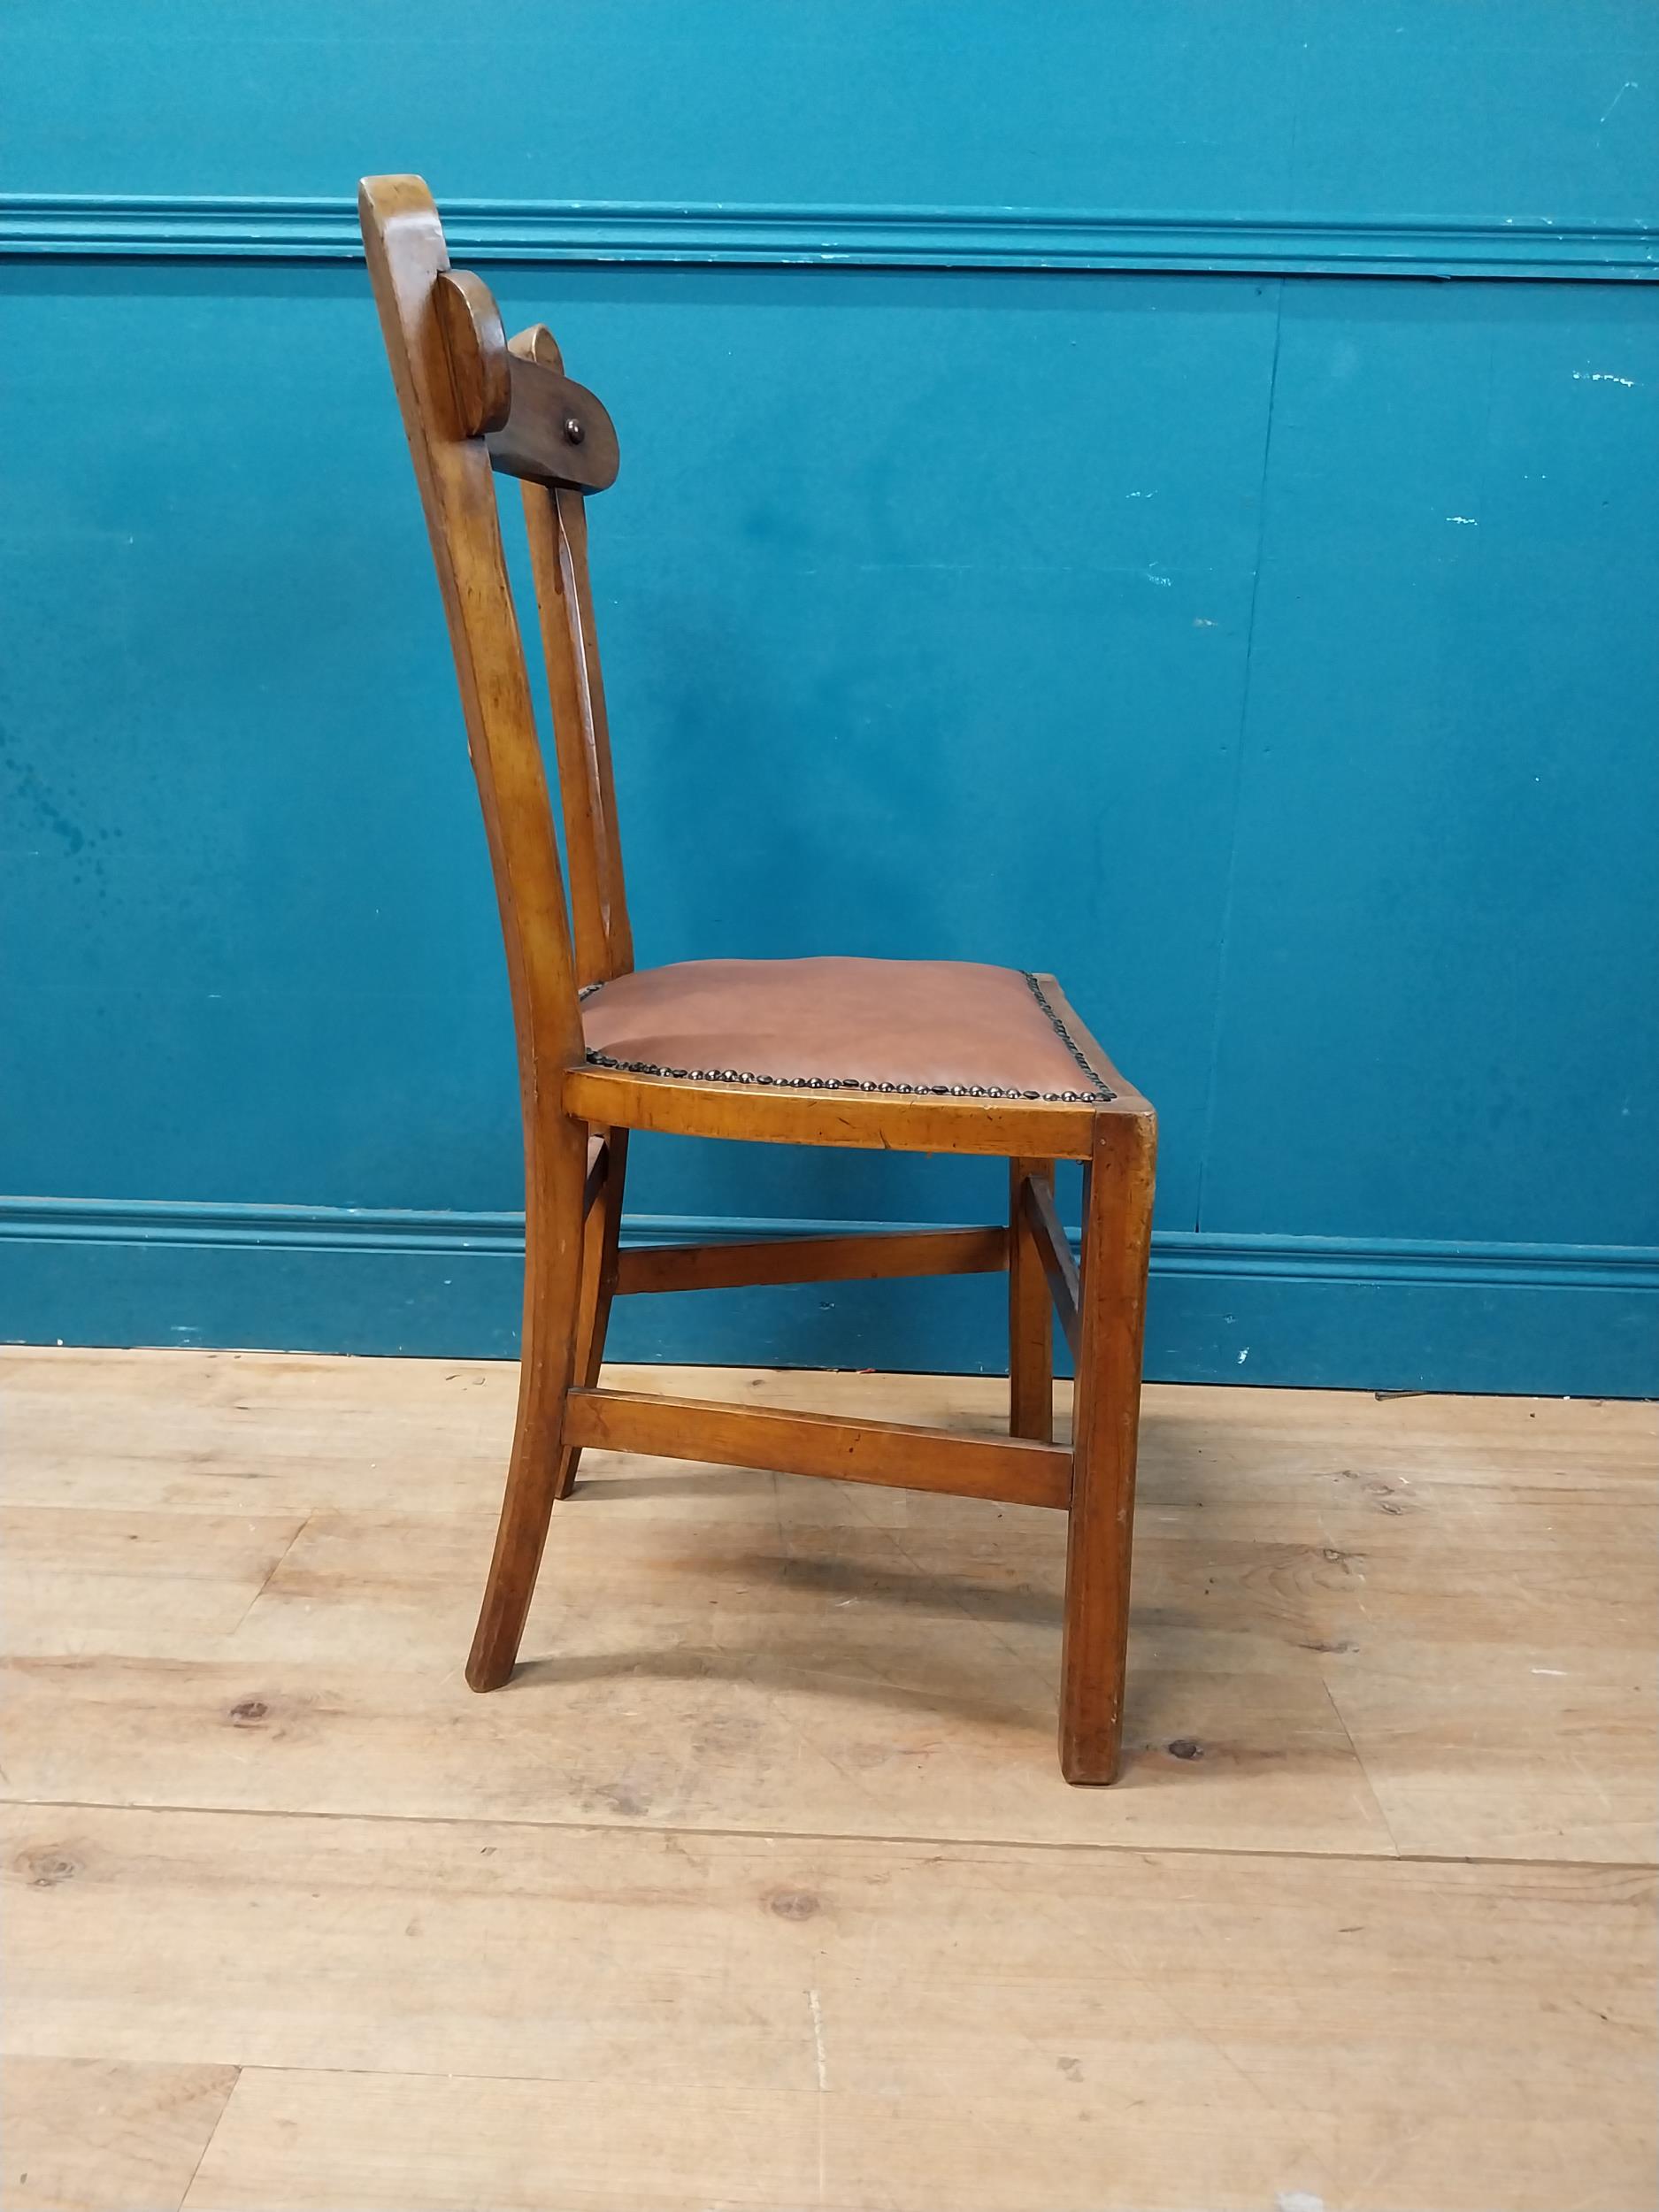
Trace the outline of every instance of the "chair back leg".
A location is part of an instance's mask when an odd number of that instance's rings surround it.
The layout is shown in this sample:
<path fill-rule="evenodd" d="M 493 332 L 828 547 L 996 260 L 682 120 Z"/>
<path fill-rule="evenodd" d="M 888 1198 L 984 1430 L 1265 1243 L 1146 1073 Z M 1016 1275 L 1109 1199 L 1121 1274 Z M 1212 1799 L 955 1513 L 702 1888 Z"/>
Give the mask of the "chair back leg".
<path fill-rule="evenodd" d="M 518 1409 L 506 1489 L 480 1615 L 466 1670 L 467 1683 L 477 1691 L 499 1687 L 512 1671 L 532 1596 L 559 1478 L 559 1442 L 566 1398 L 576 1368 L 580 1323 L 588 1133 L 586 1125 L 557 1111 L 527 1121 L 526 1277 Z"/>
<path fill-rule="evenodd" d="M 605 1133 L 602 1187 L 589 1207 L 584 1228 L 574 1378 L 579 1386 L 592 1389 L 599 1380 L 610 1314 L 618 1278 L 618 1242 L 626 1172 L 627 1131 L 614 1130 Z M 566 1499 L 573 1487 L 581 1447 L 561 1448 L 554 1492 L 556 1500 Z"/>
<path fill-rule="evenodd" d="M 1016 1158 L 1010 1162 L 1008 1274 L 1009 1310 L 1010 1425 L 1011 1435 L 1045 1443 L 1053 1441 L 1054 1316 L 1041 1255 L 1024 1199 L 1025 1184 L 1033 1179 L 1053 1193 L 1053 1162 Z"/>

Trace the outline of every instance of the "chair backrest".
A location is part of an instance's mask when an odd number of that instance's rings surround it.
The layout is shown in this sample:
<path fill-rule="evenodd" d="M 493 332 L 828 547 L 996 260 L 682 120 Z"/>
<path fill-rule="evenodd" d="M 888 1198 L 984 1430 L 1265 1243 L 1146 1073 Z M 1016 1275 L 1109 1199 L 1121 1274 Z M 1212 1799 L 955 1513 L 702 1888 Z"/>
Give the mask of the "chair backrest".
<path fill-rule="evenodd" d="M 579 990 L 632 968 L 633 956 L 618 842 L 607 724 L 589 583 L 584 498 L 614 481 L 618 459 L 614 428 L 595 396 L 566 379 L 552 335 L 538 325 L 507 342 L 493 296 L 477 276 L 450 269 L 436 206 L 421 179 L 396 175 L 364 180 L 358 205 L 371 277 L 434 550 L 500 904 L 527 1102 L 543 1054 L 563 1062 L 582 1057 Z M 493 472 L 519 478 L 551 704 L 572 902 L 567 906 L 518 621 L 506 570 Z"/>

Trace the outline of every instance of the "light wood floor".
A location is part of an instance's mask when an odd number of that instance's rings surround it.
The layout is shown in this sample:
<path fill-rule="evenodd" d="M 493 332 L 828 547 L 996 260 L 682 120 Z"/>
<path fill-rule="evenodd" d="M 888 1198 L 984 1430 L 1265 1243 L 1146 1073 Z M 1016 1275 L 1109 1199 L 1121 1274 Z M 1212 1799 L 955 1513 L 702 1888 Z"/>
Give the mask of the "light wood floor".
<path fill-rule="evenodd" d="M 1159 1388 L 1147 1394 L 1126 1779 L 1109 1793 L 1066 1789 L 1053 1749 L 1063 1520 L 1040 1511 L 649 1462 L 597 1459 L 556 1525 L 519 1678 L 483 1700 L 460 1679 L 511 1425 L 515 1371 L 495 1365 L 173 1353 L 24 1352 L 0 1357 L 4 1427 L 4 2207 L 199 2212 L 1641 2212 L 1653 2205 L 1655 1410 L 1629 1405 Z M 726 1373 L 699 1379 L 710 1393 L 990 1426 L 1002 1386 L 972 1381 Z"/>

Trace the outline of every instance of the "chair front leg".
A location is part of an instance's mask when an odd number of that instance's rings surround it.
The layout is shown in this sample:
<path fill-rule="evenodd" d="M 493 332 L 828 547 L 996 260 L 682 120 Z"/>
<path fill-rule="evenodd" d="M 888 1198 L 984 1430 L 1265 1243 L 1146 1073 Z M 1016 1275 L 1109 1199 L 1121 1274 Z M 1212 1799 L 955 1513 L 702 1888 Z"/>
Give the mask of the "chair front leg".
<path fill-rule="evenodd" d="M 1053 1316 L 1042 1259 L 1024 1204 L 1023 1191 L 1027 1179 L 1041 1181 L 1052 1193 L 1054 1176 L 1053 1162 L 1016 1158 L 1010 1161 L 1009 1234 L 1008 1260 L 1010 1434 L 1045 1444 L 1053 1441 Z"/>
<path fill-rule="evenodd" d="M 588 1215 L 583 1237 L 581 1290 L 574 1373 L 577 1383 L 590 1389 L 598 1384 L 611 1310 L 617 1284 L 618 1240 L 623 1203 L 628 1132 L 618 1129 L 607 1131 L 604 1182 Z M 553 1495 L 559 1501 L 570 1496 L 580 1456 L 580 1447 L 562 1448 Z"/>
<path fill-rule="evenodd" d="M 1060 1751 L 1064 1778 L 1074 1784 L 1109 1785 L 1118 1773 L 1122 1734 L 1139 1408 L 1156 1157 L 1156 1122 L 1148 1115 L 1101 1115 L 1087 1179 L 1062 1667 Z"/>
<path fill-rule="evenodd" d="M 583 1204 L 588 1144 L 587 1125 L 555 1110 L 531 1131 L 527 1148 L 526 1279 L 518 1415 L 500 1524 L 466 1674 L 469 1686 L 480 1692 L 499 1687 L 511 1674 L 535 1582 L 559 1475 L 559 1436 L 566 1395 L 576 1371 L 584 1232 Z"/>

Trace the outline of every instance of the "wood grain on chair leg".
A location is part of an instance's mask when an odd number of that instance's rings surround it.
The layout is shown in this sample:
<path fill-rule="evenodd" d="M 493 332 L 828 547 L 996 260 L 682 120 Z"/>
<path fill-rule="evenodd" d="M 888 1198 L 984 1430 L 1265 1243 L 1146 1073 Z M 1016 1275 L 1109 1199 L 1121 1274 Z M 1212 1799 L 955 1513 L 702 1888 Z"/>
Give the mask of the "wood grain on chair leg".
<path fill-rule="evenodd" d="M 574 1377 L 581 1300 L 581 1262 L 584 1240 L 583 1200 L 588 1144 L 586 1125 L 557 1113 L 542 1116 L 534 1130 L 527 1164 L 526 1289 L 517 1424 L 498 1532 L 466 1674 L 469 1686 L 480 1692 L 501 1686 L 512 1671 L 541 1559 L 559 1474 L 559 1435 L 567 1391 Z"/>
<path fill-rule="evenodd" d="M 1117 1774 L 1122 1732 L 1136 1456 L 1147 1278 L 1156 1158 L 1156 1123 L 1149 1114 L 1102 1116 L 1087 1176 L 1081 1276 L 1081 1317 L 1075 1391 L 1072 1492 L 1069 1526 L 1061 1694 L 1060 1747 L 1063 1772 L 1071 1783 L 1109 1785 Z"/>
<path fill-rule="evenodd" d="M 1009 1246 L 1008 1256 L 1010 1434 L 1047 1444 L 1053 1437 L 1053 1319 L 1044 1268 L 1022 1199 L 1027 1179 L 1041 1182 L 1052 1192 L 1054 1171 L 1052 1162 L 1016 1158 L 1010 1162 Z"/>
<path fill-rule="evenodd" d="M 587 1216 L 583 1234 L 580 1296 L 573 1379 L 584 1387 L 595 1387 L 600 1375 L 610 1314 L 618 1280 L 618 1243 L 626 1172 L 627 1132 L 616 1129 L 607 1133 L 603 1186 Z M 571 1495 L 580 1456 L 580 1447 L 562 1448 L 554 1490 L 555 1499 L 562 1500 Z"/>

